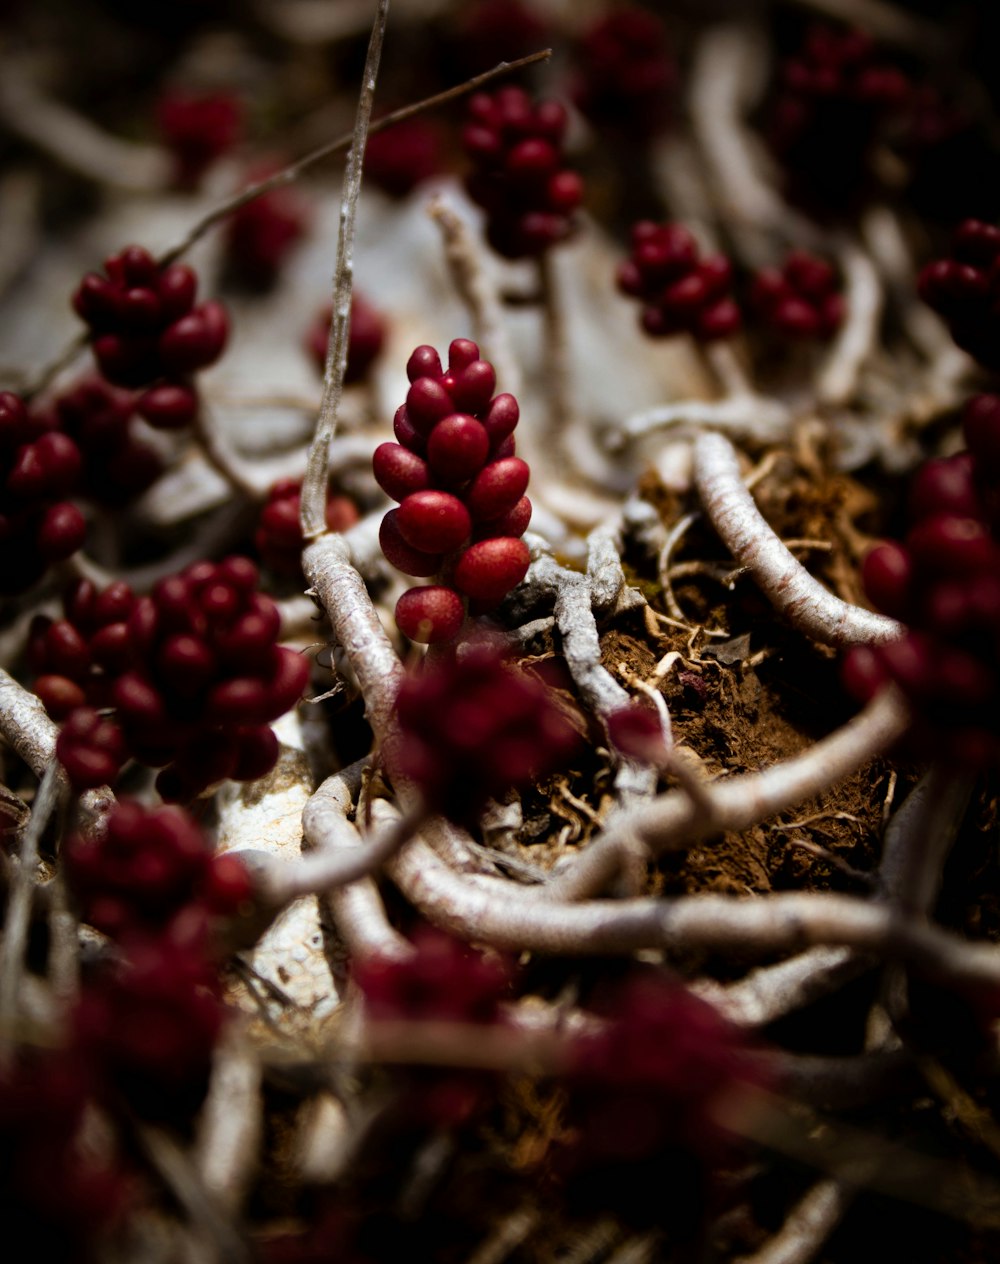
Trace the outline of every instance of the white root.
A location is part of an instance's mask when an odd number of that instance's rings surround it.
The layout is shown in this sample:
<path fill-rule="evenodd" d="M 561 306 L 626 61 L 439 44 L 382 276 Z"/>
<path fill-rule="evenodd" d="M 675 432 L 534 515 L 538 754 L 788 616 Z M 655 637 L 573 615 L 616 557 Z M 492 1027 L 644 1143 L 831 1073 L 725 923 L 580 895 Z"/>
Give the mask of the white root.
<path fill-rule="evenodd" d="M 777 610 L 800 631 L 826 644 L 840 646 L 858 643 L 881 643 L 899 637 L 901 627 L 893 620 L 843 601 L 825 588 L 798 562 L 765 521 L 742 481 L 736 452 L 727 437 L 708 431 L 698 436 L 694 450 L 695 480 L 704 509 L 724 543 L 752 577 Z"/>
<path fill-rule="evenodd" d="M 849 243 L 839 250 L 839 260 L 846 282 L 846 318 L 819 373 L 816 391 L 820 403 L 829 406 L 845 405 L 855 391 L 860 373 L 875 351 L 878 343 L 878 333 L 884 298 L 878 273 L 870 257 L 856 245 Z"/>
<path fill-rule="evenodd" d="M 707 426 L 728 431 L 764 444 L 777 442 L 787 434 L 791 418 L 788 408 L 779 401 L 760 396 L 739 394 L 712 401 L 692 399 L 655 407 L 628 417 L 618 430 L 608 433 L 612 441 L 622 435 L 630 439 L 674 427 L 687 427 L 698 429 Z"/>
<path fill-rule="evenodd" d="M 826 1178 L 814 1185 L 790 1211 L 781 1230 L 753 1255 L 739 1257 L 735 1264 L 809 1264 L 822 1249 L 830 1234 L 840 1221 L 850 1202 L 852 1196 L 840 1181 Z"/>

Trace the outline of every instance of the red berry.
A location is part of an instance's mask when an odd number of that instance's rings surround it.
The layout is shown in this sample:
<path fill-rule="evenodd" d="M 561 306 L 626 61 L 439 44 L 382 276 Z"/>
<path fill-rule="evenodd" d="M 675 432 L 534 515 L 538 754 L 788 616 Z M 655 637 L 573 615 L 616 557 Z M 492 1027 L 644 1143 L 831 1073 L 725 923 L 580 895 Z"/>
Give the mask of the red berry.
<path fill-rule="evenodd" d="M 461 628 L 465 616 L 464 605 L 461 598 L 453 589 L 438 585 L 411 588 L 399 598 L 395 611 L 396 622 L 401 631 L 411 640 L 420 643 L 433 644 L 453 639 Z"/>
<path fill-rule="evenodd" d="M 427 452 L 430 468 L 436 476 L 447 482 L 460 483 L 472 477 L 481 470 L 489 452 L 490 440 L 485 427 L 472 416 L 462 413 L 456 413 L 444 418 L 435 425 L 428 438 Z"/>
<path fill-rule="evenodd" d="M 522 540 L 504 537 L 484 540 L 470 546 L 462 555 L 455 568 L 454 581 L 459 590 L 469 596 L 484 601 L 499 601 L 525 578 L 531 555 Z"/>
<path fill-rule="evenodd" d="M 396 512 L 399 531 L 407 544 L 427 554 L 449 552 L 459 547 L 471 532 L 471 521 L 468 508 L 456 496 L 441 491 L 427 490 L 413 493 L 405 498 Z"/>

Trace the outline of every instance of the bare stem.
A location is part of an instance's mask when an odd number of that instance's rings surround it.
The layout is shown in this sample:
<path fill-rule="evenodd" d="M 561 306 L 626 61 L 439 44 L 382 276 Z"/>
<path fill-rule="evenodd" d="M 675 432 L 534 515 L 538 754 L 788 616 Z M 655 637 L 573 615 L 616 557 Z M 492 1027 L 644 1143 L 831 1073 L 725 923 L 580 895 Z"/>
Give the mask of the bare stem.
<path fill-rule="evenodd" d="M 335 433 L 347 362 L 353 282 L 353 259 L 356 213 L 361 187 L 363 161 L 390 0 L 379 0 L 368 47 L 352 140 L 344 177 L 334 277 L 333 313 L 325 363 L 323 393 L 313 442 L 308 455 L 306 474 L 302 484 L 300 517 L 303 534 L 308 541 L 327 531 L 325 517 L 329 470 L 329 445 Z"/>

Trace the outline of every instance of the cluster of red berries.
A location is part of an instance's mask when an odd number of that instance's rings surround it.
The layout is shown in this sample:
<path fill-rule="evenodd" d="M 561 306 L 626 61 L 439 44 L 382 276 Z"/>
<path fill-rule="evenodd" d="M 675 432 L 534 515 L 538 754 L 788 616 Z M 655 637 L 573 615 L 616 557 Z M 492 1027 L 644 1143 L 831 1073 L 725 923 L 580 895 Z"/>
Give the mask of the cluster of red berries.
<path fill-rule="evenodd" d="M 344 383 L 348 385 L 363 381 L 382 350 L 386 339 L 387 329 L 385 318 L 366 298 L 356 292 L 352 295 L 349 332 L 348 351 Z M 324 373 L 332 319 L 332 307 L 327 307 L 318 316 L 306 335 L 306 348 L 321 374 Z"/>
<path fill-rule="evenodd" d="M 221 303 L 211 300 L 195 305 L 197 277 L 189 266 L 177 263 L 161 269 L 154 258 L 142 247 L 132 246 L 105 261 L 106 275 L 87 273 L 72 299 L 75 310 L 90 328 L 93 352 L 104 377 L 112 384 L 142 390 L 135 403 L 136 411 L 156 428 L 175 429 L 189 425 L 196 415 L 198 398 L 189 376 L 213 363 L 221 354 L 228 336 L 228 319 Z"/>
<path fill-rule="evenodd" d="M 241 141 L 244 111 L 241 102 L 230 93 L 191 94 L 179 91 L 169 91 L 162 96 L 156 105 L 156 120 L 159 131 L 174 160 L 176 183 L 183 188 L 191 188 L 217 159 Z"/>
<path fill-rule="evenodd" d="M 790 193 L 820 211 L 851 201 L 865 186 L 873 148 L 884 135 L 886 122 L 908 102 L 910 82 L 900 70 L 882 59 L 871 37 L 857 29 L 841 31 L 819 26 L 809 32 L 801 49 L 780 66 L 780 82 L 770 123 L 770 144 L 787 171 Z"/>
<path fill-rule="evenodd" d="M 225 260 L 228 276 L 249 288 L 265 290 L 273 286 L 291 252 L 306 233 L 310 218 L 310 208 L 300 190 L 284 185 L 264 193 L 235 209 L 228 218 L 225 237 Z M 280 168 L 278 163 L 272 161 L 252 168 L 245 174 L 245 184 L 260 182 Z"/>
<path fill-rule="evenodd" d="M 928 263 L 919 274 L 918 287 L 920 295 L 945 321 L 956 344 L 987 368 L 1000 370 L 1000 228 L 977 220 L 965 220 L 955 232 L 951 256 Z"/>
<path fill-rule="evenodd" d="M 83 459 L 79 493 L 100 504 L 114 506 L 125 504 L 147 490 L 163 471 L 163 462 L 153 447 L 135 435 L 135 407 L 132 393 L 112 386 L 96 374 L 87 374 L 37 413 L 51 429 L 58 428 L 74 440 Z"/>
<path fill-rule="evenodd" d="M 25 590 L 38 580 L 51 564 L 64 560 L 82 546 L 87 526 L 79 509 L 66 498 L 77 488 L 83 462 L 78 447 L 69 436 L 50 427 L 45 419 L 31 417 L 19 397 L 9 392 L 0 392 L 0 593 L 13 594 Z"/>
<path fill-rule="evenodd" d="M 396 700 L 397 730 L 386 749 L 389 771 L 401 773 L 419 785 L 429 808 L 462 823 L 474 822 L 488 798 L 500 796 L 512 788 L 522 788 L 564 764 L 578 748 L 578 735 L 543 683 L 513 666 L 502 648 L 487 641 L 473 642 L 405 677 Z"/>
<path fill-rule="evenodd" d="M 914 742 L 932 749 L 947 741 L 946 757 L 977 765 L 1000 760 L 1000 543 L 996 534 L 1000 521 L 1000 395 L 980 395 L 969 401 L 963 416 L 968 451 L 924 463 L 913 482 L 910 499 L 911 525 L 903 543 L 887 542 L 876 546 L 865 559 L 862 573 L 866 591 L 874 605 L 906 626 L 901 638 L 883 645 L 855 647 L 845 661 L 845 680 L 855 695 L 867 700 L 888 680 L 900 687 L 914 711 Z"/>
<path fill-rule="evenodd" d="M 458 633 L 464 618 L 463 595 L 473 600 L 479 612 L 492 608 L 525 577 L 531 556 L 521 537 L 530 521 L 531 505 L 524 493 L 529 479 L 528 465 L 514 454 L 513 432 L 520 416 L 517 401 L 509 394 L 493 395 L 496 373 L 471 340 L 457 339 L 450 344 L 447 374 L 443 371 L 438 353 L 430 346 L 417 347 L 406 364 L 411 384 L 405 404 L 398 409 L 393 424 L 398 443 L 383 443 L 374 451 L 373 466 L 377 483 L 400 507 L 385 514 L 379 538 L 386 558 L 405 574 L 424 578 L 444 572 L 448 583 L 415 587 L 402 596 L 396 606 L 396 622 L 407 637 L 427 643 L 449 640 Z"/>
<path fill-rule="evenodd" d="M 835 270 L 829 263 L 801 249 L 789 253 L 781 268 L 766 268 L 758 272 L 753 280 L 750 299 L 764 326 L 780 337 L 801 341 L 825 341 L 830 339 L 842 323 L 844 315 L 844 299 L 839 289 Z"/>
<path fill-rule="evenodd" d="M 730 294 L 733 267 L 724 255 L 713 255 L 700 259 L 697 243 L 689 231 L 678 223 L 655 224 L 651 221 L 639 221 L 631 230 L 632 256 L 617 269 L 617 285 L 622 292 L 642 301 L 641 326 L 652 337 L 664 337 L 686 332 L 699 341 L 707 342 L 732 337 L 741 327 L 741 314 Z"/>
<path fill-rule="evenodd" d="M 573 227 L 572 217 L 582 201 L 583 185 L 578 173 L 564 167 L 562 147 L 568 117 L 564 106 L 550 99 L 533 105 L 530 96 L 518 87 L 504 87 L 493 95 L 477 93 L 469 101 L 468 120 L 462 132 L 463 148 L 475 165 L 465 182 L 470 197 L 486 211 L 488 241 L 498 253 L 510 259 L 537 256 L 569 236 Z"/>
<path fill-rule="evenodd" d="M 668 49 L 665 27 L 659 18 L 647 10 L 625 7 L 602 16 L 584 32 L 576 51 L 578 71 L 573 92 L 575 104 L 592 124 L 631 139 L 646 140 L 662 131 L 668 120 L 671 100 L 676 84 L 676 67 Z"/>
<path fill-rule="evenodd" d="M 300 522 L 300 504 L 301 480 L 289 478 L 278 481 L 270 488 L 267 501 L 262 509 L 254 537 L 255 546 L 262 562 L 273 574 L 291 576 L 301 573 L 301 555 L 304 544 Z M 328 530 L 339 533 L 344 531 L 358 521 L 359 515 L 356 505 L 349 497 L 332 493 L 328 496 L 325 519 Z"/>
<path fill-rule="evenodd" d="M 66 717 L 58 754 L 78 790 L 109 781 L 126 754 L 152 767 L 163 767 L 156 784 L 164 799 L 185 800 L 221 779 L 254 780 L 273 768 L 279 746 L 269 724 L 296 703 L 308 681 L 308 660 L 276 644 L 281 618 L 272 600 L 257 591 L 258 569 L 246 558 L 232 557 L 217 564 L 204 561 L 158 583 L 150 596 L 135 598 L 125 584 L 115 583 L 101 593 L 85 582 L 70 590 L 64 620 L 36 620 L 29 657 L 41 676 L 35 688 L 47 705 Z M 98 715 L 94 707 L 115 707 L 115 723 Z"/>
<path fill-rule="evenodd" d="M 129 586 L 122 581 L 114 581 L 101 591 L 89 580 L 78 580 L 68 588 L 63 596 L 64 618 L 58 619 L 36 614 L 30 627 L 27 650 L 28 665 L 36 675 L 34 691 L 41 699 L 52 718 L 60 722 L 77 708 L 87 705 L 104 709 L 112 705 L 111 690 L 114 679 L 128 668 L 131 660 L 128 621 L 135 605 L 135 598 Z"/>
<path fill-rule="evenodd" d="M 212 856 L 211 842 L 188 813 L 175 806 L 148 809 L 133 801 L 121 801 L 108 815 L 104 832 L 95 837 L 72 834 L 65 844 L 66 872 L 85 922 L 120 941 L 138 933 L 161 930 L 184 909 L 198 907 L 208 916 L 232 916 L 253 893 L 246 867 L 233 855 Z"/>

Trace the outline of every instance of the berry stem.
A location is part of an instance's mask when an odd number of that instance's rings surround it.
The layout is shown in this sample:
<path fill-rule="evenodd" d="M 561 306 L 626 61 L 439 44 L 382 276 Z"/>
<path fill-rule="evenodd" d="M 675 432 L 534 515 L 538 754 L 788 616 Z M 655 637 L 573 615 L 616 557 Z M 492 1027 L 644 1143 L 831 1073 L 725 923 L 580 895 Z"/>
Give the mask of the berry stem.
<path fill-rule="evenodd" d="M 547 250 L 538 255 L 537 264 L 544 334 L 545 377 L 547 389 L 550 438 L 561 443 L 571 418 L 575 415 L 571 386 L 572 371 L 565 310 L 563 305 L 552 251 Z"/>
<path fill-rule="evenodd" d="M 476 238 L 465 221 L 441 196 L 432 199 L 426 210 L 441 232 L 451 279 L 471 318 L 474 339 L 479 345 L 482 356 L 494 365 L 498 382 L 502 382 L 506 391 L 517 396 L 521 389 L 520 368 L 512 349 L 507 325 L 497 290 L 483 265 Z"/>
<path fill-rule="evenodd" d="M 357 204 L 360 193 L 365 149 L 390 0 L 379 0 L 367 51 L 353 134 L 344 176 L 334 280 L 333 312 L 324 371 L 323 395 L 301 492 L 301 524 L 304 537 L 309 541 L 327 531 L 325 516 L 329 473 L 329 446 L 336 430 L 347 362 L 353 282 L 353 255 Z"/>
<path fill-rule="evenodd" d="M 268 479 L 266 483 L 253 475 L 250 463 L 241 458 L 220 428 L 214 415 L 202 399 L 192 424 L 192 431 L 206 459 L 239 496 L 254 503 L 266 498 L 267 488 L 272 480 Z"/>
<path fill-rule="evenodd" d="M 715 529 L 736 560 L 747 569 L 774 607 L 802 633 L 829 645 L 884 642 L 899 637 L 901 630 L 896 621 L 846 602 L 831 593 L 807 572 L 770 528 L 741 480 L 737 453 L 728 439 L 717 432 L 704 432 L 696 438 L 694 450 L 694 478 L 702 503 Z"/>

